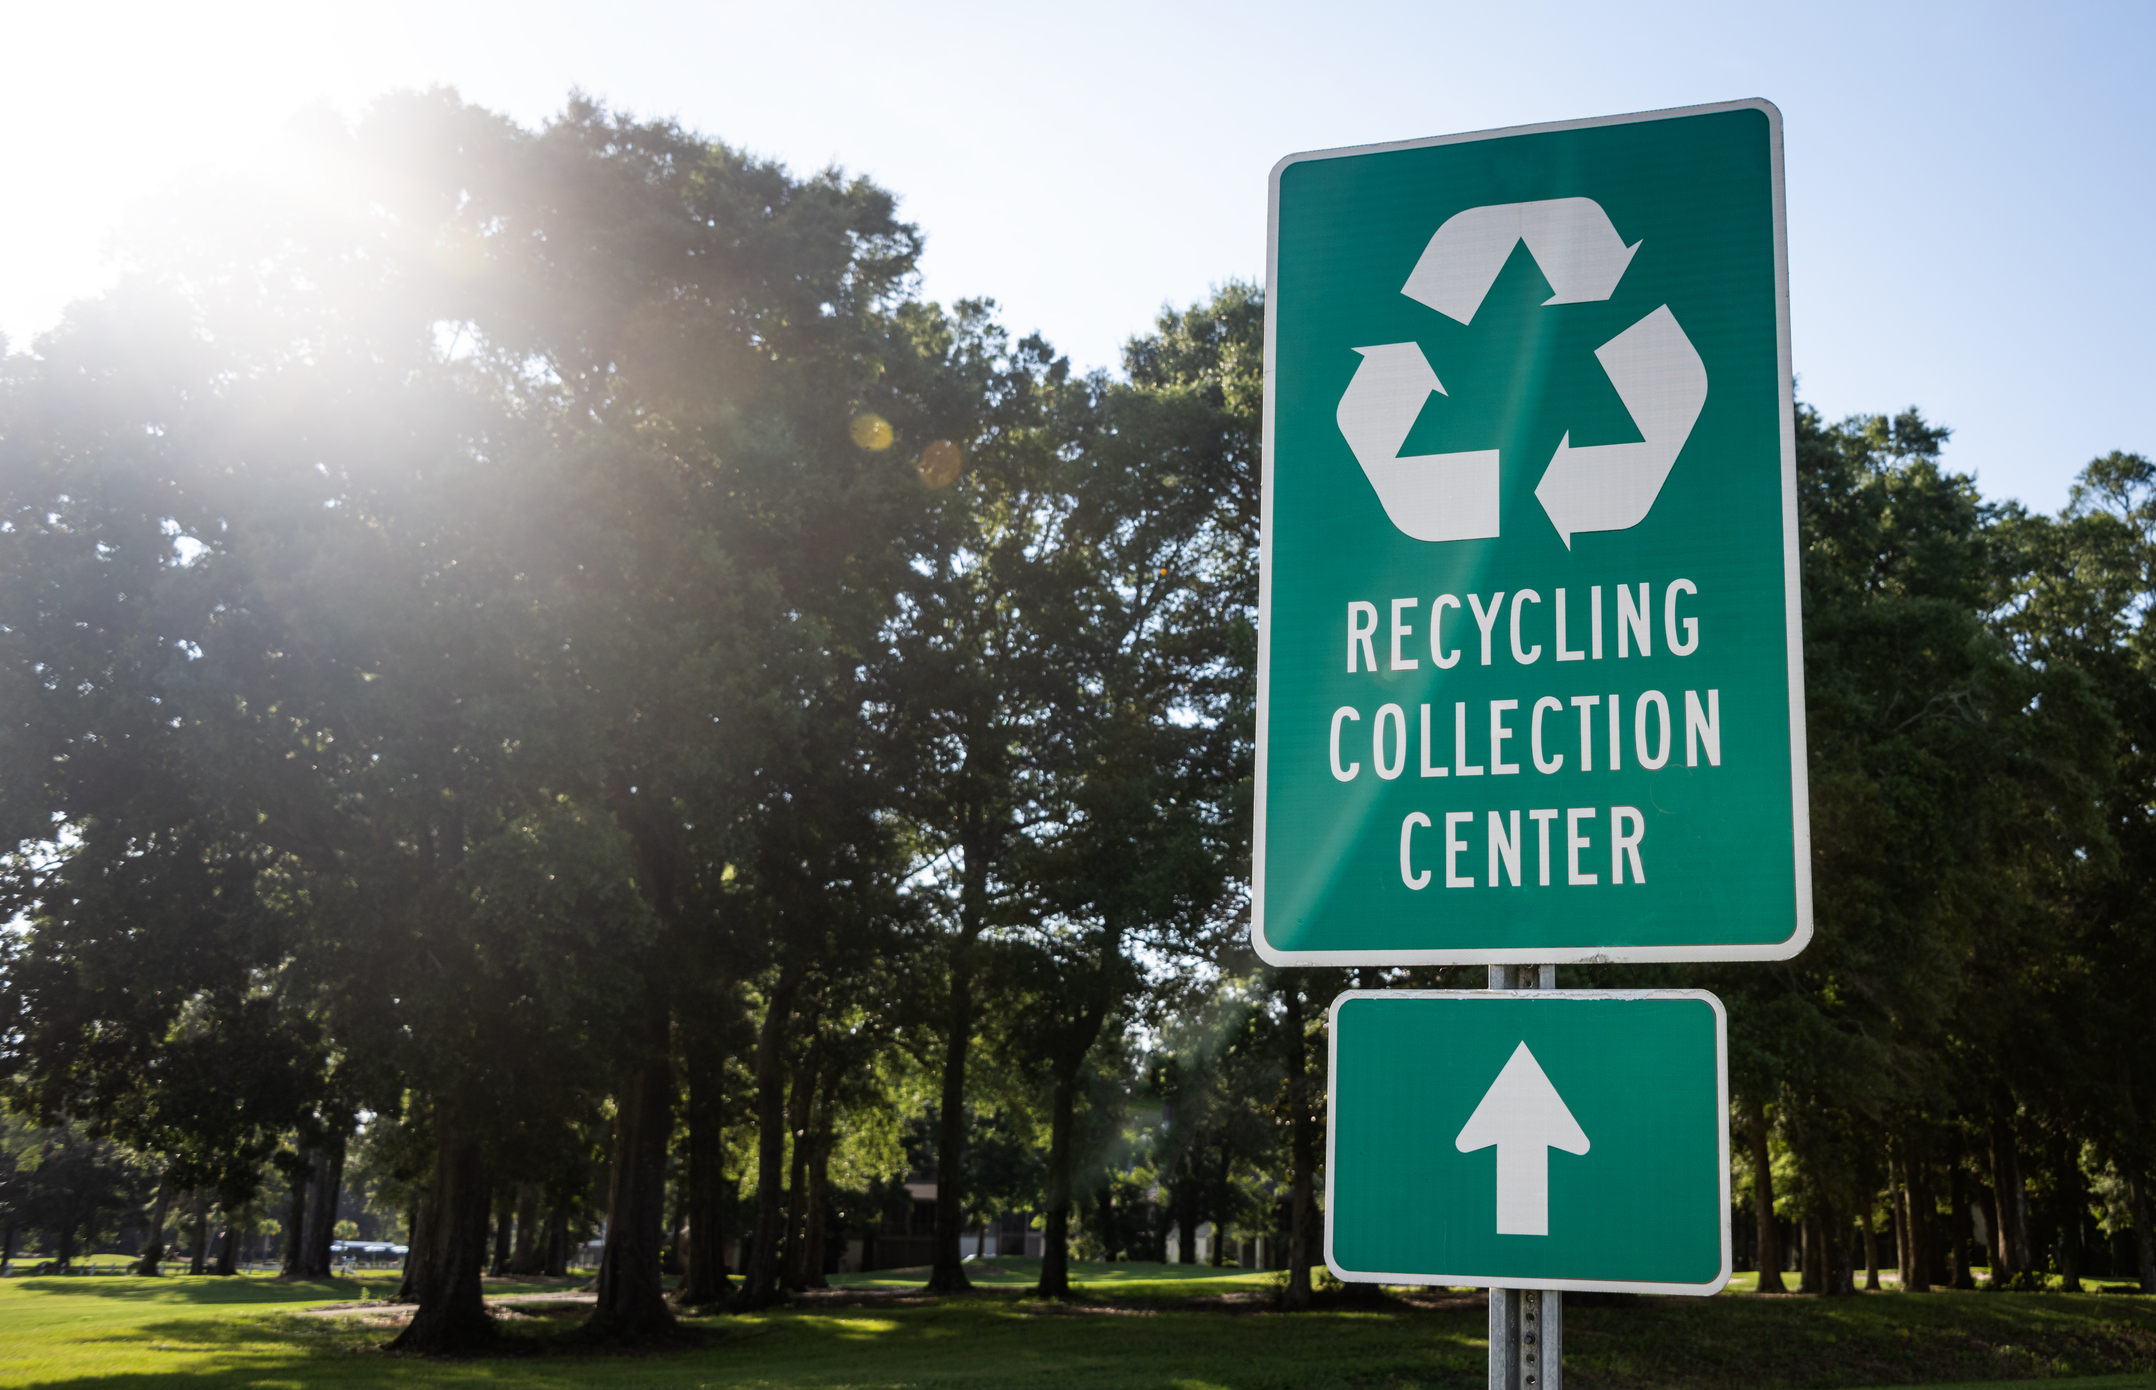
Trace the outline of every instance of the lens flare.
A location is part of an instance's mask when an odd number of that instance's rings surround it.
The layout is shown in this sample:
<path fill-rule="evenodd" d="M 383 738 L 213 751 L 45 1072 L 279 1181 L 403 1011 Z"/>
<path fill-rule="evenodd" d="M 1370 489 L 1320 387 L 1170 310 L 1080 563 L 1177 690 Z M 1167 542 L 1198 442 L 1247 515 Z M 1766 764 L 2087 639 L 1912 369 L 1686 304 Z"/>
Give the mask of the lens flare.
<path fill-rule="evenodd" d="M 880 451 L 889 447 L 894 440 L 894 432 L 889 422 L 879 415 L 871 412 L 865 412 L 853 418 L 849 431 L 852 441 L 861 448 L 873 451 Z"/>
<path fill-rule="evenodd" d="M 930 443 L 923 449 L 917 464 L 917 474 L 928 487 L 940 489 L 949 486 L 959 478 L 963 465 L 962 452 L 957 445 L 947 439 L 939 439 Z"/>

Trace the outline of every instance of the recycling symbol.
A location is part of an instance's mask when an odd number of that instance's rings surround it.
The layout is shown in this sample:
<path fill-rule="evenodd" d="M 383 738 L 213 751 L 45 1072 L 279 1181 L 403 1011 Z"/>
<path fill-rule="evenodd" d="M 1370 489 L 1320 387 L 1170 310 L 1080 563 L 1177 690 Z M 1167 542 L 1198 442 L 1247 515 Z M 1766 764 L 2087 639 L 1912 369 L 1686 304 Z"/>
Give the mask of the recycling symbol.
<path fill-rule="evenodd" d="M 1699 354 L 1665 303 L 1595 350 L 1598 359 L 1642 437 L 1639 442 L 1575 447 L 1563 435 L 1534 494 L 1568 550 L 1576 533 L 1629 529 L 1650 512 L 1705 403 L 1709 381 Z M 1500 534 L 1498 449 L 1398 456 L 1431 392 L 1448 394 L 1416 342 L 1356 348 L 1362 359 L 1338 405 L 1336 423 L 1394 525 L 1410 537 L 1431 542 L 1492 538 Z M 1554 292 L 1544 306 L 1607 301 L 1642 243 L 1625 245 L 1602 206 L 1589 198 L 1568 198 L 1472 207 L 1450 217 L 1434 233 L 1400 292 L 1464 325 L 1470 323 L 1516 244 L 1523 241 Z"/>

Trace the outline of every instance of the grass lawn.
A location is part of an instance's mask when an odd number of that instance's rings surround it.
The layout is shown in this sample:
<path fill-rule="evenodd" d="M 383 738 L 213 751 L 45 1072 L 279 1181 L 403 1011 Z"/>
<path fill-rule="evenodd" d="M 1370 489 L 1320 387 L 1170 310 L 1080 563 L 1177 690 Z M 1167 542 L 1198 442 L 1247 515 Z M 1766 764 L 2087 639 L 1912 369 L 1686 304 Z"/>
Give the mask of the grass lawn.
<path fill-rule="evenodd" d="M 0 1385 L 263 1387 L 407 1385 L 573 1387 L 811 1387 L 815 1390 L 1017 1386 L 1181 1390 L 1480 1385 L 1486 1320 L 1479 1294 L 1428 1291 L 1356 1305 L 1333 1293 L 1314 1314 L 1279 1315 L 1268 1304 L 1279 1275 L 1160 1265 L 1077 1266 L 1082 1292 L 1070 1305 L 1026 1298 L 1038 1261 L 1001 1260 L 979 1271 L 976 1296 L 931 1300 L 889 1272 L 844 1278 L 839 1288 L 754 1317 L 694 1316 L 679 1348 L 630 1354 L 584 1348 L 573 1333 L 583 1308 L 567 1301 L 513 1303 L 505 1314 L 502 1355 L 454 1363 L 390 1356 L 377 1351 L 395 1325 L 364 1308 L 322 1316 L 304 1310 L 358 1299 L 362 1287 L 352 1280 L 287 1286 L 265 1279 L 40 1278 L 0 1281 Z M 1837 1300 L 1733 1294 L 1707 1300 L 1652 1298 L 1567 1307 L 1566 1376 L 1574 1388 L 1967 1386 L 2057 1376 L 2094 1376 L 2080 1386 L 2156 1385 L 2156 1300 L 2118 1295 L 1889 1293 Z M 489 1298 L 560 1292 L 558 1285 L 489 1283 Z M 393 1285 L 380 1277 L 367 1282 L 377 1299 Z"/>

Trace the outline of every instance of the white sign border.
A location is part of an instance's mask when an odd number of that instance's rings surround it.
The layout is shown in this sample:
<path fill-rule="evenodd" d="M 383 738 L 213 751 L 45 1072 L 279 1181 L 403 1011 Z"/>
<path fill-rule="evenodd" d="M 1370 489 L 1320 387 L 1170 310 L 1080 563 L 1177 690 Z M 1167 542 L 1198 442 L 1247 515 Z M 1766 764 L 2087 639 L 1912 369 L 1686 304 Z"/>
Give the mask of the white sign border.
<path fill-rule="evenodd" d="M 1328 1072 L 1324 1260 L 1334 1276 L 1346 1282 L 1386 1284 L 1711 1296 L 1726 1288 L 1733 1271 L 1731 1200 L 1731 1143 L 1729 1119 L 1727 1012 L 1720 999 L 1709 991 L 1684 989 L 1626 990 L 1377 990 L 1350 990 L 1336 997 L 1328 1011 Z M 1715 1015 L 1720 1201 L 1721 1266 L 1719 1274 L 1711 1281 L 1696 1284 L 1614 1280 L 1538 1279 L 1504 1275 L 1391 1273 L 1348 1271 L 1333 1256 L 1337 1127 L 1337 1092 L 1329 1079 L 1337 1076 L 1338 1015 L 1343 1003 L 1359 999 L 1430 999 L 1535 1002 L 1574 1000 L 1619 1001 L 1690 999 L 1707 1002 Z"/>
<path fill-rule="evenodd" d="M 1250 912 L 1252 945 L 1261 959 L 1274 966 L 1630 963 L 1785 960 L 1802 953 L 1814 933 L 1802 640 L 1801 579 L 1796 483 L 1795 427 L 1782 117 L 1774 103 L 1756 98 L 1290 154 L 1274 165 L 1269 177 L 1264 339 L 1258 672 Z M 1264 924 L 1274 499 L 1278 252 L 1280 181 L 1285 169 L 1302 162 L 1544 133 L 1681 118 L 1739 110 L 1759 110 L 1769 121 L 1779 376 L 1785 611 L 1788 651 L 1795 924 L 1788 939 L 1767 943 L 1314 951 L 1281 951 L 1266 941 Z"/>

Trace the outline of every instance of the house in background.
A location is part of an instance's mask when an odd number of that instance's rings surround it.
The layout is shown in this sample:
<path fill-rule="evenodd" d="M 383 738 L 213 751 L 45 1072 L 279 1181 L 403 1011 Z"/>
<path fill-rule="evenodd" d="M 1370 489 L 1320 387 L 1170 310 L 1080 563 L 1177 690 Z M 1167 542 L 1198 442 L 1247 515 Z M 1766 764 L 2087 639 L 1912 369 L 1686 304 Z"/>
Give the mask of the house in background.
<path fill-rule="evenodd" d="M 1225 1242 L 1224 1258 L 1242 1269 L 1262 1269 L 1285 1268 L 1286 1248 L 1283 1241 L 1262 1235 L 1251 1239 L 1230 1239 Z M 1195 1264 L 1211 1264 L 1217 1232 L 1214 1223 L 1206 1222 L 1197 1227 L 1195 1237 Z M 1179 1227 L 1170 1226 L 1165 1243 L 1165 1258 L 1168 1263 L 1179 1263 Z"/>

